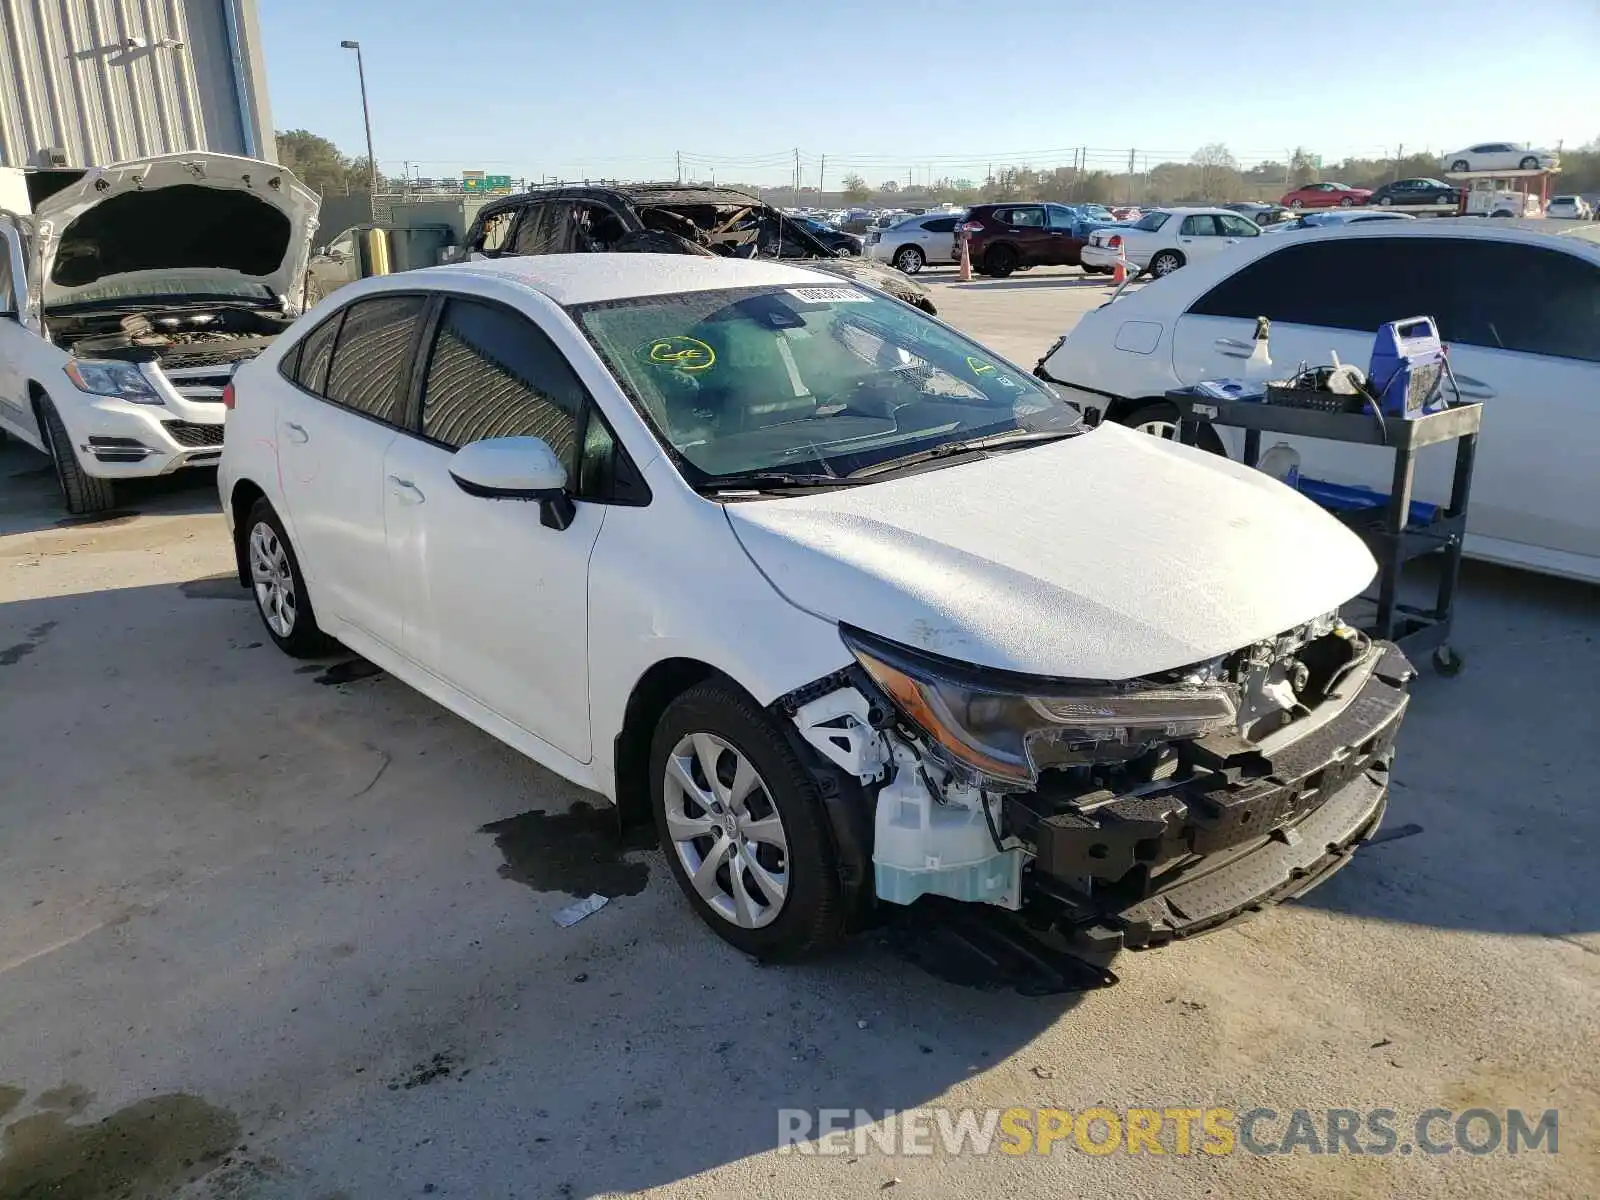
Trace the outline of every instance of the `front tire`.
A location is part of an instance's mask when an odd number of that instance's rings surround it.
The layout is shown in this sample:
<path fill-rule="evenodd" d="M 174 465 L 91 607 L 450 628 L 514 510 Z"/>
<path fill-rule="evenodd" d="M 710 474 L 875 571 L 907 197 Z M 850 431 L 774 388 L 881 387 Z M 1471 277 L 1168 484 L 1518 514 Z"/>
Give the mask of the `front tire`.
<path fill-rule="evenodd" d="M 908 245 L 896 251 L 893 260 L 893 265 L 905 274 L 912 275 L 919 273 L 925 264 L 925 257 L 919 247 Z"/>
<path fill-rule="evenodd" d="M 1387 196 L 1380 197 L 1379 204 L 1380 206 L 1385 207 L 1391 206 L 1393 202 L 1391 197 Z"/>
<path fill-rule="evenodd" d="M 283 524 L 268 500 L 263 497 L 254 502 L 241 531 L 250 573 L 250 591 L 269 635 L 282 652 L 298 659 L 327 655 L 334 643 L 318 626 L 301 567 Z"/>
<path fill-rule="evenodd" d="M 1522 159 L 1519 164 L 1519 169 L 1524 170 L 1537 170 L 1539 167 L 1539 160 L 1534 156 L 1527 156 Z"/>
<path fill-rule="evenodd" d="M 1179 415 L 1175 406 L 1165 402 L 1154 402 L 1143 406 L 1119 418 L 1119 423 L 1131 429 L 1167 440 L 1177 441 L 1179 437 Z M 1198 448 L 1226 457 L 1227 450 L 1211 423 L 1199 424 L 1196 441 Z"/>
<path fill-rule="evenodd" d="M 730 945 L 764 960 L 790 959 L 824 950 L 840 941 L 845 932 L 844 907 L 836 861 L 815 784 L 772 719 L 744 693 L 725 680 L 713 679 L 689 689 L 668 706 L 653 735 L 650 757 L 652 807 L 663 850 L 679 886 L 700 918 Z"/>
<path fill-rule="evenodd" d="M 67 511 L 74 515 L 88 515 L 107 511 L 115 507 L 115 488 L 112 480 L 89 475 L 78 461 L 68 433 L 52 401 L 46 396 L 38 401 L 39 426 L 54 466 L 56 476 Z"/>
<path fill-rule="evenodd" d="M 1178 252 L 1170 250 L 1162 250 L 1153 257 L 1148 268 L 1150 274 L 1158 279 L 1169 275 L 1184 265 L 1184 260 Z"/>
<path fill-rule="evenodd" d="M 1288 207 L 1292 209 L 1298 210 L 1303 207 L 1303 201 L 1298 198 L 1293 198 L 1288 202 Z"/>
<path fill-rule="evenodd" d="M 1464 173 L 1470 171 L 1470 161 L 1463 159 L 1458 159 L 1453 162 L 1451 168 L 1452 172 Z"/>
<path fill-rule="evenodd" d="M 1339 201 L 1339 206 L 1343 208 L 1353 207 L 1355 203 L 1354 198 L 1346 196 Z"/>

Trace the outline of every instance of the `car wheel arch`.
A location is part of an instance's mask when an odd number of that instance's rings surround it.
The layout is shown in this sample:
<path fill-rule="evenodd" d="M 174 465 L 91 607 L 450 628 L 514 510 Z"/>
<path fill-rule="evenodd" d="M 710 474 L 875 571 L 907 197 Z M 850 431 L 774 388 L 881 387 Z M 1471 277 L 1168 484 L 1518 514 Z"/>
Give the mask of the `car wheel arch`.
<path fill-rule="evenodd" d="M 1126 424 L 1127 418 L 1147 407 L 1166 406 L 1172 408 L 1172 414 L 1176 419 L 1177 409 L 1163 396 L 1132 397 L 1134 398 L 1115 397 L 1110 399 L 1102 411 L 1100 423 Z M 1199 448 L 1228 457 L 1227 449 L 1213 426 L 1208 422 L 1200 423 L 1197 442 Z"/>
<path fill-rule="evenodd" d="M 673 701 L 693 687 L 710 679 L 721 679 L 736 687 L 741 686 L 724 672 L 702 660 L 685 657 L 673 657 L 653 663 L 634 683 L 624 707 L 622 721 L 613 742 L 613 791 L 620 827 L 627 829 L 649 829 L 653 823 L 650 794 L 649 761 L 652 738 L 662 716 Z"/>
<path fill-rule="evenodd" d="M 241 479 L 235 484 L 229 499 L 229 509 L 233 518 L 233 538 L 238 578 L 241 586 L 250 587 L 250 577 L 247 553 L 247 518 L 256 501 L 266 497 L 266 492 L 251 479 Z"/>

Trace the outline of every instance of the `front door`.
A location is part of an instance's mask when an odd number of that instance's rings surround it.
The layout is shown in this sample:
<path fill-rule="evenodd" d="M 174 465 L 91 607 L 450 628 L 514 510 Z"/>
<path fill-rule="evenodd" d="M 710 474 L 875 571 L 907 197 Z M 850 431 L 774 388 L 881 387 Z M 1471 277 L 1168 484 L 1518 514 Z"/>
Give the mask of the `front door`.
<path fill-rule="evenodd" d="M 319 610 L 398 650 L 401 646 L 401 611 L 391 578 L 384 521 L 384 457 L 403 420 L 415 344 L 426 297 L 404 294 L 375 296 L 347 306 L 306 337 L 293 387 L 283 388 L 278 409 L 278 433 L 285 495 Z"/>
<path fill-rule="evenodd" d="M 574 521 L 564 530 L 544 526 L 537 503 L 470 496 L 451 478 L 449 467 L 455 448 L 489 437 L 540 436 L 566 461 L 572 479 L 585 391 L 560 351 L 528 316 L 492 302 L 456 296 L 447 300 L 426 367 L 419 433 L 394 439 L 382 468 L 389 556 L 404 615 L 405 654 L 467 698 L 580 761 L 589 760 L 587 565 L 606 511 L 605 505 L 577 501 Z"/>
<path fill-rule="evenodd" d="M 35 445 L 41 440 L 27 392 L 22 363 L 30 357 L 25 351 L 42 349 L 45 343 L 25 325 L 26 311 L 25 258 L 20 233 L 10 218 L 0 215 L 0 427 Z"/>

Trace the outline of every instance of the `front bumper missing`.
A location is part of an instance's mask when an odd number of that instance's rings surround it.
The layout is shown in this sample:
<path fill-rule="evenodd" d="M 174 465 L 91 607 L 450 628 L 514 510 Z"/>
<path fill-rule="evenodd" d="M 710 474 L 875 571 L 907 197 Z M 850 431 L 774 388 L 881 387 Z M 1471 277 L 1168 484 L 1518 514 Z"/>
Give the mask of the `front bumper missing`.
<path fill-rule="evenodd" d="M 1086 797 L 1071 811 L 1044 818 L 1035 827 L 1036 857 L 1025 886 L 1030 907 L 1050 910 L 1056 925 L 1078 945 L 1113 950 L 1147 948 L 1219 928 L 1261 908 L 1305 893 L 1346 863 L 1353 848 L 1375 832 L 1385 809 L 1392 745 L 1408 702 L 1405 686 L 1415 671 L 1400 651 L 1390 645 L 1381 652 L 1350 702 L 1336 715 L 1273 749 L 1245 749 L 1217 756 L 1182 781 L 1134 795 Z"/>

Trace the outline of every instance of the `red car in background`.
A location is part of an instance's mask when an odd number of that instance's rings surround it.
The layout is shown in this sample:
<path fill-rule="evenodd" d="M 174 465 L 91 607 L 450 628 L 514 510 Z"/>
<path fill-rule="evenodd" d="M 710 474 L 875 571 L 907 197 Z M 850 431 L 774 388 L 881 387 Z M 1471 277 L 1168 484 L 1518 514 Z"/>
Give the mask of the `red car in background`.
<path fill-rule="evenodd" d="M 1281 202 L 1284 206 L 1295 209 L 1309 208 L 1348 207 L 1367 204 L 1372 193 L 1369 189 L 1355 188 L 1336 182 L 1321 182 L 1308 184 L 1284 194 Z"/>

